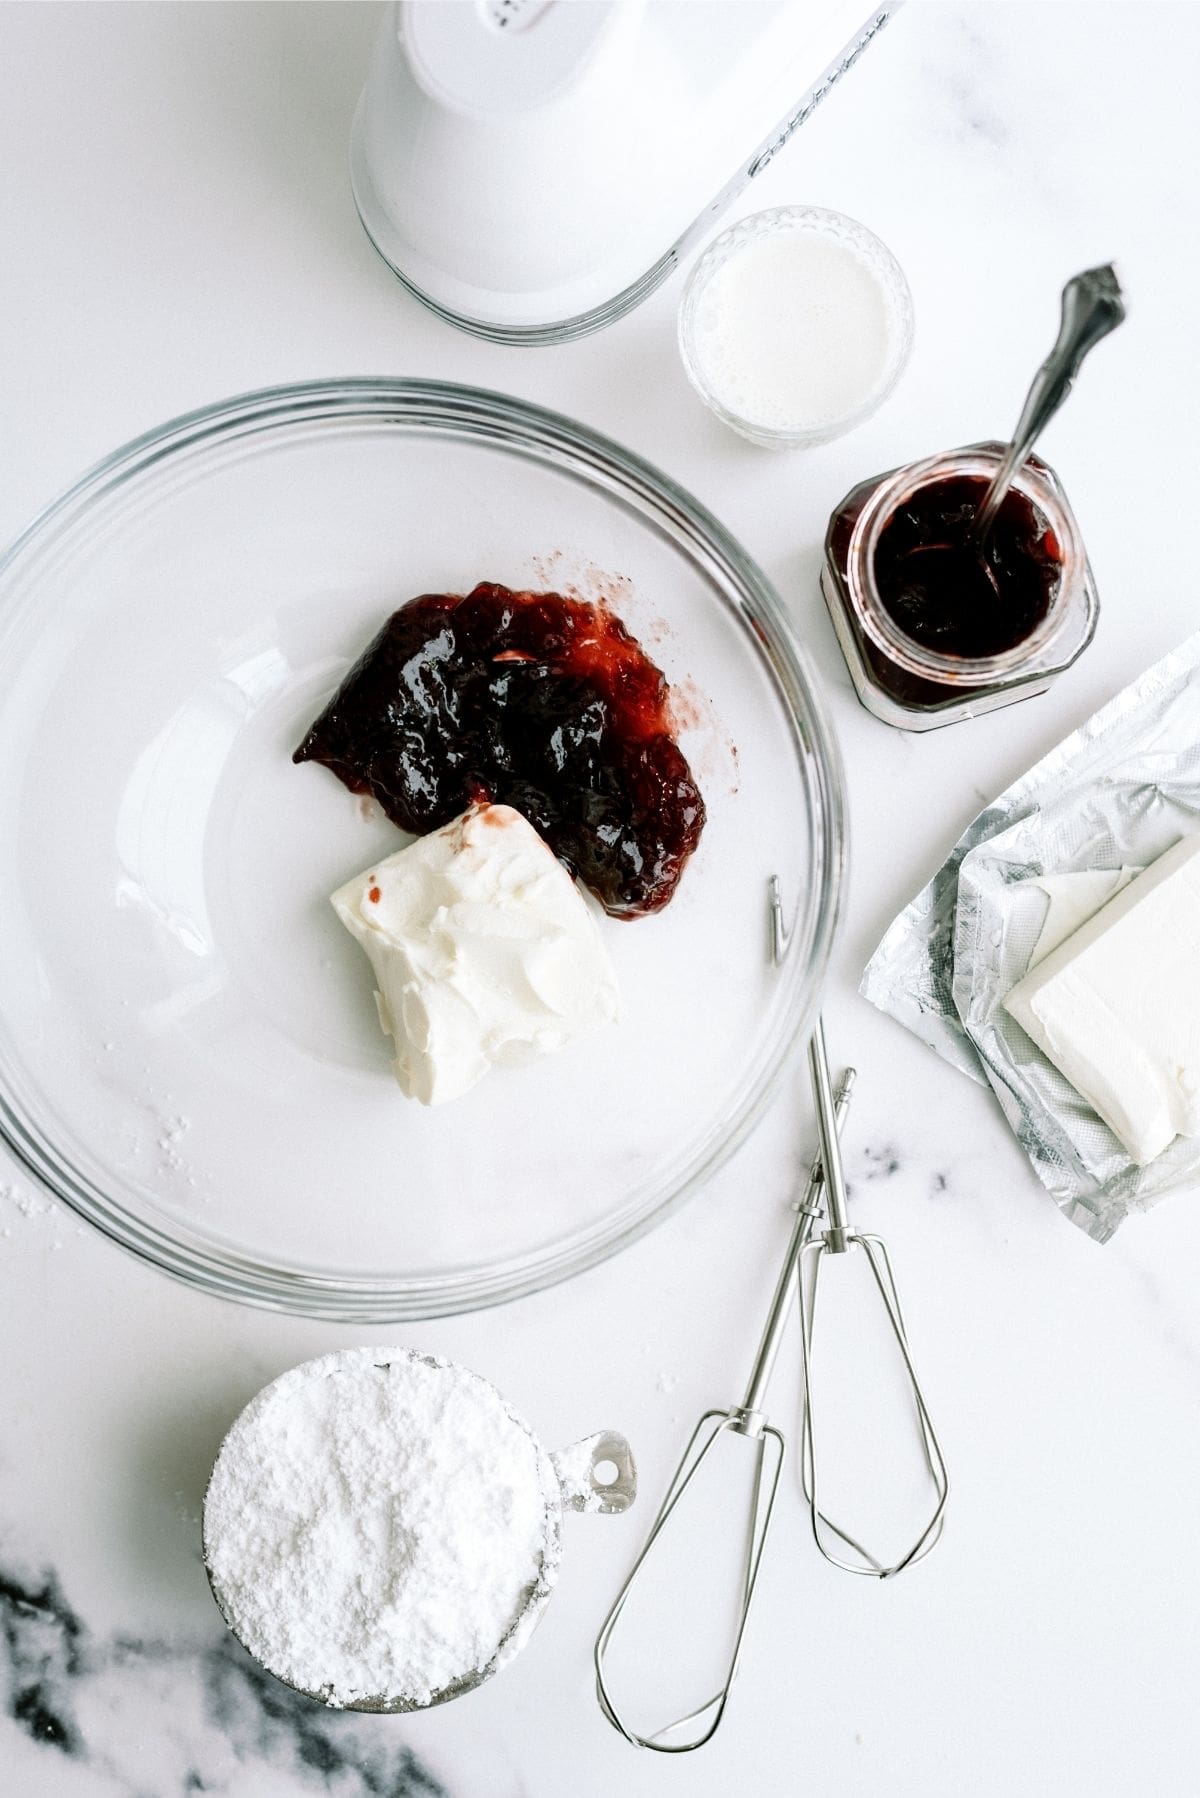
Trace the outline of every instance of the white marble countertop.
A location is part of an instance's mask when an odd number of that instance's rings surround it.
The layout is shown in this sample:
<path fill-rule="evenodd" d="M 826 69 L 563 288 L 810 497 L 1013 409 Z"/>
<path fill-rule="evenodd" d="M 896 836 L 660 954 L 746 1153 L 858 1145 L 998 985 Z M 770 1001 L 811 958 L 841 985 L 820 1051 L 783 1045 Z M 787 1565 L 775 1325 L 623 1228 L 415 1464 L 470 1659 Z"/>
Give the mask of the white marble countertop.
<path fill-rule="evenodd" d="M 406 297 L 364 240 L 347 193 L 344 146 L 375 10 L 361 5 L 9 5 L 0 10 L 0 390 L 2 539 L 87 464 L 148 426 L 222 395 L 289 379 L 360 372 L 456 377 L 552 404 L 627 442 L 691 487 L 741 537 L 792 605 L 821 673 L 846 760 L 853 841 L 851 888 L 825 1005 L 833 1052 L 862 1071 L 847 1150 L 857 1216 L 890 1238 L 954 1483 L 949 1526 L 936 1556 L 893 1585 L 844 1578 L 815 1556 L 789 1470 L 735 1699 L 718 1740 L 682 1762 L 634 1753 L 602 1721 L 592 1693 L 589 1644 L 696 1412 L 736 1396 L 779 1251 L 789 1173 L 812 1134 L 803 1081 L 702 1196 L 622 1257 L 557 1290 L 492 1312 L 397 1330 L 352 1330 L 238 1309 L 191 1292 L 127 1258 L 0 1164 L 0 1793 L 13 1798 L 174 1798 L 178 1794 L 559 1798 L 564 1794 L 948 1795 L 1195 1793 L 1200 1727 L 1193 1694 L 1200 1633 L 1190 1554 L 1200 1462 L 1200 1195 L 1166 1203 L 1101 1250 L 1063 1220 L 1028 1168 L 993 1102 L 856 996 L 857 975 L 882 930 L 982 803 L 1196 623 L 1190 529 L 1200 401 L 1192 294 L 1200 122 L 1185 75 L 1200 53 L 1200 9 L 1185 5 L 913 5 L 765 174 L 742 210 L 794 199 L 839 207 L 875 227 L 908 269 L 919 319 L 915 360 L 884 412 L 851 438 L 806 456 L 773 458 L 725 434 L 690 395 L 673 349 L 679 276 L 612 332 L 558 350 L 506 351 L 452 332 Z M 551 1443 L 611 1421 L 638 1449 L 646 1499 L 623 1524 L 576 1519 L 556 1604 L 522 1660 L 469 1700 L 415 1720 L 333 1718 L 250 1676 L 216 1619 L 197 1554 L 199 1497 L 222 1430 L 259 1384 L 304 1356 L 351 1341 L 396 1338 L 459 1357 L 497 1381 Z M 893 733 L 857 707 L 817 593 L 818 545 L 830 507 L 859 476 L 1006 427 L 1052 332 L 1056 291 L 1067 273 L 1116 254 L 1132 296 L 1130 323 L 1097 358 L 1046 443 L 1086 531 L 1105 606 L 1097 642 L 1048 698 L 924 738 Z M 794 1380 L 782 1377 L 773 1410 L 794 1425 Z M 866 1385 L 870 1344 L 847 1351 Z"/>

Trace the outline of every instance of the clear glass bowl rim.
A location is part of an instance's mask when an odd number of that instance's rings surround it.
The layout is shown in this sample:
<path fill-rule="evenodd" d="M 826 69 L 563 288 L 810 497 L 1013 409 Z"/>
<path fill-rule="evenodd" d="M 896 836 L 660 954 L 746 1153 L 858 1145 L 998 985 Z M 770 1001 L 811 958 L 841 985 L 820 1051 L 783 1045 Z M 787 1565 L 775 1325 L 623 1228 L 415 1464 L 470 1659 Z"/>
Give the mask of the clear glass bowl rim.
<path fill-rule="evenodd" d="M 794 979 L 786 1021 L 759 1079 L 738 1110 L 710 1131 L 673 1185 L 631 1217 L 605 1221 L 536 1253 L 431 1277 L 347 1278 L 270 1265 L 174 1224 L 168 1229 L 135 1214 L 72 1168 L 35 1120 L 16 1107 L 0 1075 L 0 1136 L 20 1165 L 52 1195 L 130 1253 L 202 1292 L 269 1310 L 342 1322 L 390 1323 L 463 1313 L 537 1292 L 603 1261 L 643 1235 L 699 1188 L 747 1137 L 767 1108 L 814 1014 L 837 923 L 847 856 L 841 761 L 809 659 L 775 589 L 732 535 L 689 493 L 649 463 L 613 440 L 559 413 L 499 392 L 441 381 L 395 377 L 319 379 L 249 391 L 178 416 L 115 449 L 46 506 L 0 556 L 0 583 L 53 546 L 107 496 L 173 455 L 219 439 L 290 425 L 375 418 L 462 439 L 482 437 L 596 484 L 648 522 L 666 521 L 698 561 L 720 571 L 738 592 L 746 626 L 765 647 L 805 755 L 814 863 L 810 895 L 790 934 L 786 959 L 801 958 L 804 973 Z M 0 592 L 0 638 L 8 620 L 4 594 Z"/>

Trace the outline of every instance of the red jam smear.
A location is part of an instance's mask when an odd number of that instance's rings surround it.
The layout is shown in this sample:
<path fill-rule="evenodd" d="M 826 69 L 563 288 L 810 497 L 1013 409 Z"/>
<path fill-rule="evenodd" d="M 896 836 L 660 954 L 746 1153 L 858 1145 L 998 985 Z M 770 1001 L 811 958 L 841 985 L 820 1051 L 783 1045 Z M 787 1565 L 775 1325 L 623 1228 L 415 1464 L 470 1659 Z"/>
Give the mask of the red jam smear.
<path fill-rule="evenodd" d="M 1026 495 L 1010 487 L 983 547 L 971 538 L 972 525 L 988 484 L 983 476 L 949 477 L 920 488 L 887 520 L 877 543 L 873 573 L 881 602 L 904 635 L 939 654 L 973 659 L 998 655 L 1023 643 L 1045 619 L 1058 592 L 1062 571 L 1061 549 L 1047 521 Z"/>
<path fill-rule="evenodd" d="M 705 825 L 705 804 L 674 736 L 666 679 L 619 620 L 601 604 L 482 583 L 465 597 L 439 594 L 416 597 L 393 614 L 353 668 L 294 754 L 294 762 L 319 761 L 356 793 L 370 793 L 397 826 L 419 836 L 441 827 L 473 803 L 507 804 L 519 810 L 613 916 L 632 917 L 656 912 L 669 902 Z"/>

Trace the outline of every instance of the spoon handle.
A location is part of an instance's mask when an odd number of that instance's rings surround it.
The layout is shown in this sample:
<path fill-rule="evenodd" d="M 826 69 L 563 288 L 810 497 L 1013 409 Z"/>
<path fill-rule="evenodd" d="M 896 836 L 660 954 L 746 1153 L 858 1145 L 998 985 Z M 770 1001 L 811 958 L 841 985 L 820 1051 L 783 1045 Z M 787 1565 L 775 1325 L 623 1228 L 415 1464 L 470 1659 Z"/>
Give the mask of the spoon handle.
<path fill-rule="evenodd" d="M 1063 290 L 1060 330 L 1054 346 L 1034 377 L 1008 451 L 987 490 L 975 517 L 974 534 L 978 542 L 987 537 L 1015 474 L 1024 461 L 1036 438 L 1069 394 L 1083 360 L 1093 346 L 1120 324 L 1126 316 L 1124 297 L 1112 263 L 1080 273 L 1069 280 Z"/>

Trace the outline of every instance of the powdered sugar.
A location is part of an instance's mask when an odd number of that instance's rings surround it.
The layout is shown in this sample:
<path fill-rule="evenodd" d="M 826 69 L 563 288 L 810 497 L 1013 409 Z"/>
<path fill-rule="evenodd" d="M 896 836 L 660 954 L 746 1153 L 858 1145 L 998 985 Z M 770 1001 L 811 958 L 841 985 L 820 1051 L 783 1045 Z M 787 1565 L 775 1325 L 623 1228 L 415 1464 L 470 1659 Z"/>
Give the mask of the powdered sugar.
<path fill-rule="evenodd" d="M 54 1202 L 44 1194 L 31 1188 L 23 1188 L 12 1185 L 0 1186 L 0 1199 L 14 1207 L 24 1219 L 34 1220 L 49 1218 L 59 1222 L 62 1216 Z"/>
<path fill-rule="evenodd" d="M 555 1471 L 528 1429 L 489 1383 L 453 1363 L 401 1349 L 361 1348 L 328 1355 L 292 1370 L 261 1391 L 235 1422 L 218 1457 L 205 1501 L 205 1554 L 217 1600 L 242 1643 L 277 1676 L 338 1706 L 381 1698 L 418 1706 L 507 1660 L 523 1643 L 557 1574 L 561 1511 Z"/>
<path fill-rule="evenodd" d="M 564 1503 L 573 1508 L 582 1510 L 593 1507 L 595 1491 L 592 1478 L 594 1438 L 587 1438 L 555 1453 L 551 1458 Z"/>

